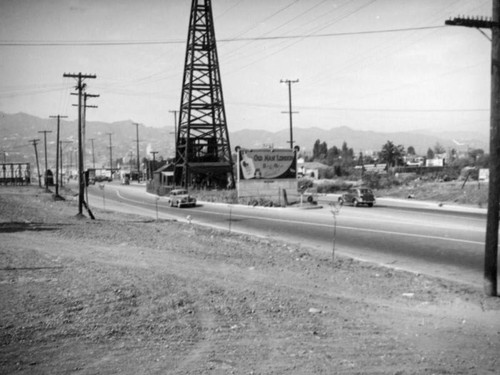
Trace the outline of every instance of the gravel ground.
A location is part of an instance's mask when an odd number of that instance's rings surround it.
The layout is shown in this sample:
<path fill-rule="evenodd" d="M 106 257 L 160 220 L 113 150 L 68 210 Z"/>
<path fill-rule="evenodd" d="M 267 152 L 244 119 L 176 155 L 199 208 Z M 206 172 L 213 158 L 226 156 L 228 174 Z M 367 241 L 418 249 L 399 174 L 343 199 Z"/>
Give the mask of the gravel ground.
<path fill-rule="evenodd" d="M 328 259 L 303 246 L 226 232 L 175 221 L 157 221 L 143 216 L 118 214 L 111 211 L 94 209 L 97 220 L 76 217 L 77 207 L 70 191 L 64 191 L 65 201 L 55 201 L 51 195 L 36 187 L 0 187 L 0 374 L 405 374 L 497 374 L 500 368 L 500 299 L 484 297 L 481 290 L 447 281 L 381 267 L 344 258 Z"/>

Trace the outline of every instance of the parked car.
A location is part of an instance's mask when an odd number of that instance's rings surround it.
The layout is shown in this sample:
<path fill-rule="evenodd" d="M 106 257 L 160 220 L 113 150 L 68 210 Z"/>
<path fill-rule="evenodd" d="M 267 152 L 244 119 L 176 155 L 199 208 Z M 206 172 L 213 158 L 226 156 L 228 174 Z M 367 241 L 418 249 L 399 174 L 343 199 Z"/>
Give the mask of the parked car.
<path fill-rule="evenodd" d="M 196 206 L 196 198 L 190 195 L 186 189 L 175 189 L 170 192 L 170 194 L 168 198 L 169 205 L 172 207 L 179 207 L 179 208 L 188 206 L 192 206 L 192 207 Z"/>
<path fill-rule="evenodd" d="M 371 208 L 375 203 L 376 199 L 371 189 L 362 187 L 360 188 L 352 188 L 347 191 L 341 195 L 338 200 L 340 204 L 351 204 L 356 207 L 360 205 L 366 205 Z"/>

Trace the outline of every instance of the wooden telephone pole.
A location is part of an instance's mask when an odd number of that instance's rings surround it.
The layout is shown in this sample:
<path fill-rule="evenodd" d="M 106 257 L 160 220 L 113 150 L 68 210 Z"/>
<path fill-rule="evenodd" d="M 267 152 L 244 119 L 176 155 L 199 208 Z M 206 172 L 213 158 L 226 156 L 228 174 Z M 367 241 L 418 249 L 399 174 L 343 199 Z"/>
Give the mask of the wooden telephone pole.
<path fill-rule="evenodd" d="M 41 178 L 39 164 L 38 154 L 37 149 L 37 145 L 40 140 L 38 139 L 34 139 L 30 141 L 33 145 L 34 147 L 36 160 L 38 177 L 39 186 L 40 188 L 42 187 L 41 182 Z"/>
<path fill-rule="evenodd" d="M 136 160 L 137 164 L 137 174 L 138 184 L 140 181 L 140 164 L 139 145 L 139 125 L 138 123 L 134 123 L 132 124 L 136 126 L 136 148 L 137 156 Z"/>
<path fill-rule="evenodd" d="M 112 155 L 112 147 L 113 149 L 112 142 L 112 134 L 114 133 L 106 133 L 109 137 L 109 143 L 110 161 L 110 172 L 111 180 L 113 177 L 113 172 Z"/>
<path fill-rule="evenodd" d="M 83 216 L 84 191 L 85 189 L 83 166 L 83 150 L 82 127 L 82 113 L 83 115 L 82 107 L 83 91 L 85 87 L 84 80 L 90 78 L 95 79 L 97 75 L 91 75 L 79 73 L 77 74 L 70 74 L 64 73 L 62 77 L 69 78 L 77 78 L 77 85 L 74 89 L 78 90 L 78 151 L 79 157 L 78 164 L 79 186 L 79 195 L 78 216 Z"/>
<path fill-rule="evenodd" d="M 63 118 L 67 118 L 67 116 L 55 115 L 57 116 L 48 116 L 51 118 L 57 118 L 57 123 L 56 144 L 56 175 L 55 190 L 56 188 L 55 194 L 55 198 L 59 198 L 59 165 L 60 143 L 60 119 Z"/>
<path fill-rule="evenodd" d="M 482 32 L 482 28 L 489 29 L 492 31 L 491 74 L 491 102 L 490 125 L 490 158 L 488 203 L 484 267 L 484 291 L 487 296 L 497 296 L 498 248 L 499 212 L 500 198 L 500 0 L 493 0 L 493 16 L 491 20 L 482 18 L 455 18 L 444 23 L 448 25 L 470 27 L 475 28 Z"/>
<path fill-rule="evenodd" d="M 284 113 L 288 113 L 289 115 L 290 131 L 290 139 L 289 144 L 290 142 L 290 148 L 293 149 L 293 142 L 294 144 L 293 137 L 293 114 L 299 112 L 293 112 L 292 109 L 292 94 L 291 85 L 294 83 L 298 83 L 299 81 L 298 79 L 294 80 L 290 80 L 286 79 L 287 80 L 280 80 L 280 83 L 284 83 L 288 85 L 289 103 L 289 108 L 288 112 L 281 112 Z"/>
<path fill-rule="evenodd" d="M 40 131 L 37 133 L 43 133 L 44 135 L 44 144 L 45 162 L 45 180 L 44 178 L 45 186 L 45 190 L 47 191 L 49 190 L 48 185 L 48 168 L 47 149 L 47 139 L 46 137 L 47 133 L 51 133 L 53 131 L 49 131 L 45 130 L 44 131 Z"/>

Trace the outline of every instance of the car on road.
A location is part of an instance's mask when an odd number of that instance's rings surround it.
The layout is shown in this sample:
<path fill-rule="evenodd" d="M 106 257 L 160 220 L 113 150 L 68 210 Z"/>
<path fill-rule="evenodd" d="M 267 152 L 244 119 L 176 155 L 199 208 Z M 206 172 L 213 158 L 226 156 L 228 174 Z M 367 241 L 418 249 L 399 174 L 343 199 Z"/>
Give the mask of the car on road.
<path fill-rule="evenodd" d="M 190 195 L 186 189 L 175 189 L 170 192 L 170 194 L 168 197 L 168 201 L 170 206 L 173 207 L 187 207 L 191 206 L 192 207 L 196 206 L 196 198 Z"/>
<path fill-rule="evenodd" d="M 376 200 L 372 190 L 368 188 L 351 188 L 346 192 L 341 195 L 338 200 L 340 204 L 351 204 L 356 207 L 360 205 L 366 205 L 371 208 L 375 203 Z"/>

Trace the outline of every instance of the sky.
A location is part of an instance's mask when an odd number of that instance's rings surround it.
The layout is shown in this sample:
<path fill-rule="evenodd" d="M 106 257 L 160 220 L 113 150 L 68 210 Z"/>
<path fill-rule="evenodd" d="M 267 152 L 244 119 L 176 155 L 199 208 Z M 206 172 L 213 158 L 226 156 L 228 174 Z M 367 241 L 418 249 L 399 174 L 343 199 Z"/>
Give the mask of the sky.
<path fill-rule="evenodd" d="M 479 131 L 487 134 L 489 128 L 491 31 L 444 25 L 445 20 L 455 17 L 472 16 L 491 17 L 492 0 L 212 0 L 212 6 L 228 130 L 263 129 L 275 132 L 289 128 L 289 87 L 280 80 L 298 80 L 292 87 L 293 126 L 303 128 L 316 127 L 327 129 L 344 126 L 360 130 L 388 132 L 428 129 L 436 131 Z M 191 4 L 190 0 L 0 0 L 0 111 L 12 114 L 22 112 L 44 118 L 59 114 L 76 120 L 75 79 L 62 77 L 64 73 L 96 74 L 96 79 L 86 79 L 87 93 L 101 95 L 88 101 L 99 108 L 87 110 L 87 120 L 110 122 L 128 120 L 152 127 L 174 127 L 174 112 L 179 110 Z"/>

